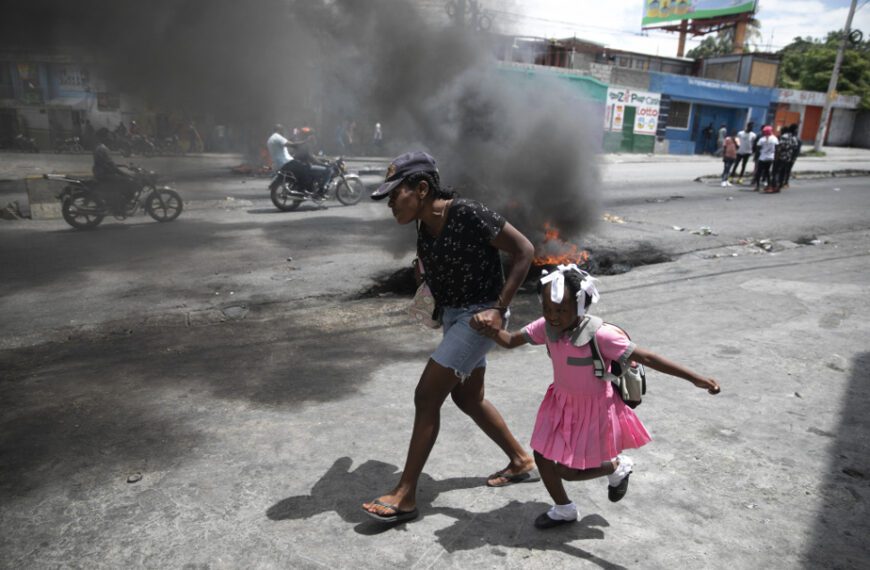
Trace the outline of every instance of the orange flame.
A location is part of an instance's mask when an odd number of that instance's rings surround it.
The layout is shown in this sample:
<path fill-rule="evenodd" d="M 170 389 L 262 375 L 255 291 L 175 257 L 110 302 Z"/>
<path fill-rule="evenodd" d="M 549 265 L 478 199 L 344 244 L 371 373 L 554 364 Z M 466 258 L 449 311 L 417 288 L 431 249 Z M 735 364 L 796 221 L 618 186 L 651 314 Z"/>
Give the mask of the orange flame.
<path fill-rule="evenodd" d="M 589 257 L 588 251 L 580 249 L 578 246 L 567 242 L 561 239 L 558 228 L 552 226 L 549 222 L 545 222 L 544 227 L 544 239 L 540 246 L 536 248 L 535 257 L 532 264 L 539 267 L 542 266 L 574 263 L 580 265 L 588 261 Z"/>

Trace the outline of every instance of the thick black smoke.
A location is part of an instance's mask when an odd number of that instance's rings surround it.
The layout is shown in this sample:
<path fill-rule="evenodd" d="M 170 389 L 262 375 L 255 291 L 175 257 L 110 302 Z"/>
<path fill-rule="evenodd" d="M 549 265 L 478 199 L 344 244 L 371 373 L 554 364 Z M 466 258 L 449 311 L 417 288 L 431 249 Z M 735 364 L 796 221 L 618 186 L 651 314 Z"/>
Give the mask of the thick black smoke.
<path fill-rule="evenodd" d="M 594 158 L 601 132 L 600 109 L 580 99 L 562 79 L 530 79 L 520 72 L 498 70 L 487 36 L 460 27 L 434 24 L 425 18 L 411 0 L 156 0 L 144 1 L 105 0 L 12 2 L 0 27 L 4 44 L 71 51 L 89 58 L 124 91 L 140 94 L 156 104 L 214 115 L 229 122 L 244 123 L 264 140 L 267 127 L 278 120 L 294 124 L 326 122 L 317 112 L 381 122 L 389 139 L 403 148 L 429 150 L 438 160 L 444 181 L 459 188 L 464 196 L 479 199 L 499 210 L 530 237 L 538 238 L 545 222 L 549 222 L 569 237 L 579 235 L 595 217 L 598 177 Z"/>

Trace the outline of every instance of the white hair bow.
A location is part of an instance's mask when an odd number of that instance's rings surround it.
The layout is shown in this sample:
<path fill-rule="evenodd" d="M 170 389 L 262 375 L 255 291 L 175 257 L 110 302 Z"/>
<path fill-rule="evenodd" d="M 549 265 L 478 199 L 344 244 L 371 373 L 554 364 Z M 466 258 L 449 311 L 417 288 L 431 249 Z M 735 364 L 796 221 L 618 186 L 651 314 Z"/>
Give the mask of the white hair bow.
<path fill-rule="evenodd" d="M 581 290 L 577 292 L 576 299 L 578 316 L 584 316 L 586 308 L 585 297 L 589 297 L 591 303 L 596 303 L 601 298 L 596 286 L 597 279 L 593 278 L 590 274 L 582 270 L 575 264 L 563 265 L 558 266 L 552 273 L 542 272 L 543 277 L 539 280 L 542 285 L 551 284 L 550 293 L 550 300 L 554 303 L 560 303 L 564 300 L 565 282 L 564 274 L 571 271 L 579 273 L 582 277 L 581 286 Z"/>

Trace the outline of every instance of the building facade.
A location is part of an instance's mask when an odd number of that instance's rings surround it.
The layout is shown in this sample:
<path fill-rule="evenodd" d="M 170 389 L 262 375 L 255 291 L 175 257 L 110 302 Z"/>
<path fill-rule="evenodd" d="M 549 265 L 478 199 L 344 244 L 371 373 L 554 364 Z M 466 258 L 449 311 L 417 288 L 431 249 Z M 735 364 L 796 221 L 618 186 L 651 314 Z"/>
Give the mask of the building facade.
<path fill-rule="evenodd" d="M 786 89 L 777 89 L 773 97 L 776 106 L 774 123 L 777 128 L 795 123 L 800 126 L 800 137 L 803 142 L 812 143 L 815 139 L 820 125 L 823 108 L 826 101 L 826 93 Z M 837 95 L 832 102 L 832 112 L 829 118 L 824 144 L 832 146 L 846 146 L 852 144 L 853 134 L 860 104 L 860 97 Z"/>
<path fill-rule="evenodd" d="M 755 123 L 757 129 L 771 119 L 771 104 L 775 89 L 694 77 L 677 76 L 669 74 L 651 73 L 650 90 L 661 93 L 663 100 L 669 101 L 669 110 L 664 136 L 668 143 L 668 152 L 672 154 L 697 154 L 713 152 L 716 148 L 716 133 L 723 124 L 729 132 L 740 130 L 750 121 Z"/>

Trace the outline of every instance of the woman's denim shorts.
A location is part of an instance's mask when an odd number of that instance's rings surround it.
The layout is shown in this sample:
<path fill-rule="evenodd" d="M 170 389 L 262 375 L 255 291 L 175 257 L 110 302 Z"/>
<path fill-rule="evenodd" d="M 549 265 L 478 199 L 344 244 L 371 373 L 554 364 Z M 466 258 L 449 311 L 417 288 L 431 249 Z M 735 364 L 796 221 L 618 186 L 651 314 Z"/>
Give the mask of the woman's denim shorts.
<path fill-rule="evenodd" d="M 493 340 L 480 334 L 470 327 L 470 320 L 477 313 L 485 309 L 493 307 L 496 303 L 490 302 L 459 308 L 445 307 L 442 314 L 443 339 L 431 357 L 439 365 L 452 369 L 461 380 L 465 380 L 476 368 L 486 368 L 486 353 L 496 344 Z M 507 327 L 509 312 L 505 316 L 505 322 L 503 326 Z"/>

